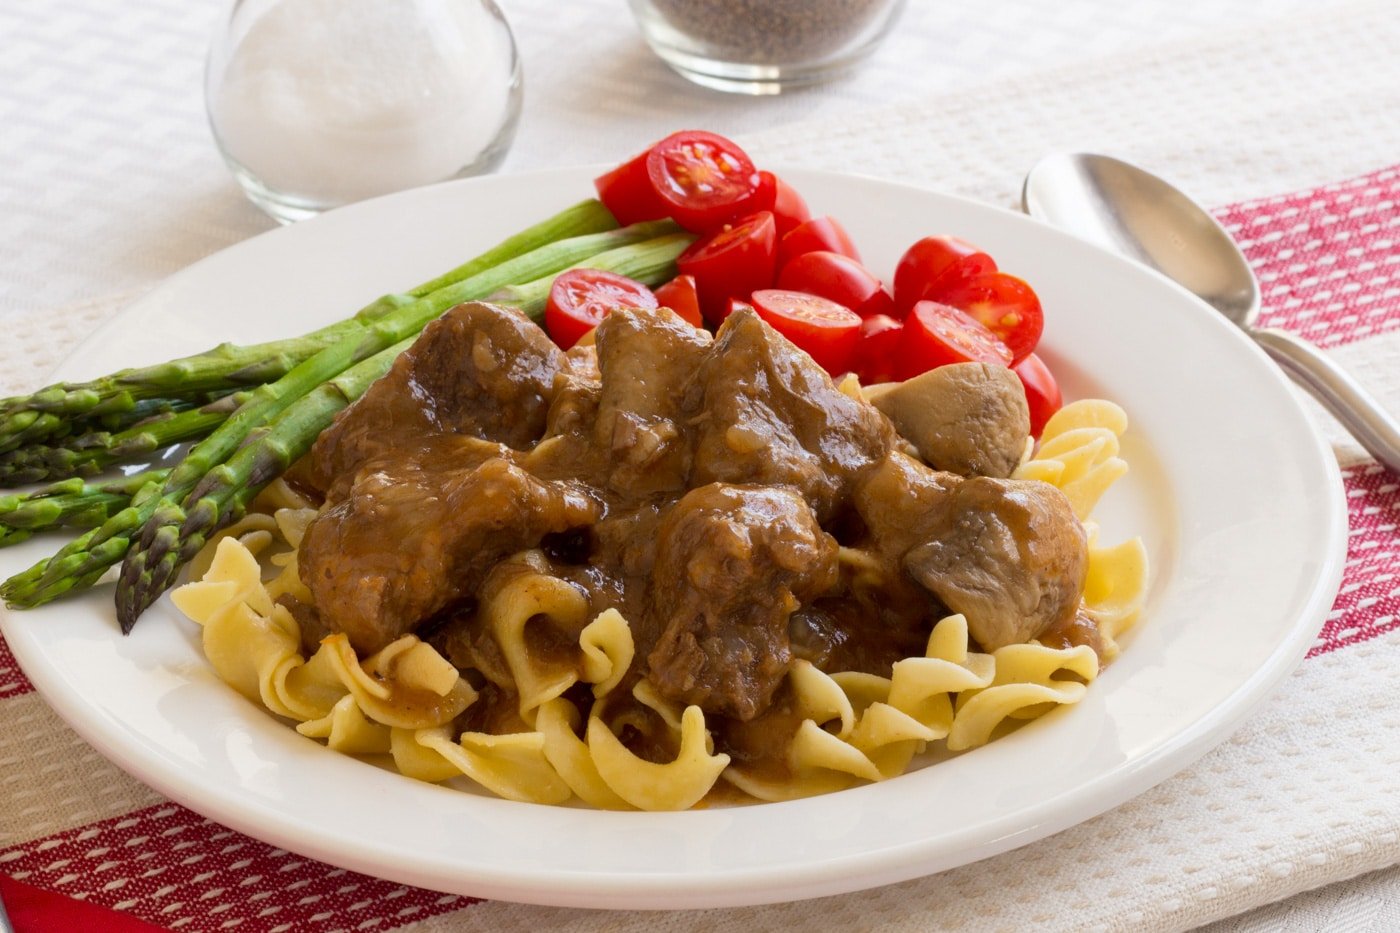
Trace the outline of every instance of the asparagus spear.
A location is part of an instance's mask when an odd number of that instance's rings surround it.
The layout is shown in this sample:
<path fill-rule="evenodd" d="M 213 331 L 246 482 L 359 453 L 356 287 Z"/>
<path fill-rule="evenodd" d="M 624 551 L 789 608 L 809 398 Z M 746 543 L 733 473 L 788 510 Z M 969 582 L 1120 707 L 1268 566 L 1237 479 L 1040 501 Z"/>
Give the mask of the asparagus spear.
<path fill-rule="evenodd" d="M 676 228 L 667 220 L 556 241 L 485 270 L 396 310 L 357 335 L 352 335 L 301 363 L 277 382 L 259 387 L 231 418 L 192 450 L 159 487 L 148 486 L 133 498 L 132 506 L 112 516 L 105 524 L 73 541 L 54 556 L 0 584 L 0 597 L 13 606 L 29 608 L 94 584 L 108 568 L 126 555 L 135 534 L 145 525 L 139 562 L 159 565 L 164 553 L 147 554 L 147 549 L 164 540 L 157 530 L 166 525 L 180 526 L 186 519 L 180 504 L 204 475 L 228 458 L 240 445 L 258 443 L 249 433 L 267 424 L 309 391 L 358 362 L 418 332 L 428 321 L 455 304 L 490 294 L 512 281 L 533 280 L 614 247 L 626 246 Z M 122 619 L 125 631 L 134 623 L 135 615 Z M 138 567 L 131 575 L 138 578 L 145 572 Z M 673 249 L 671 261 L 684 243 Z"/>
<path fill-rule="evenodd" d="M 167 502 L 161 494 L 170 487 L 170 471 L 160 471 L 167 475 L 139 474 L 150 479 L 130 498 L 130 504 L 50 557 L 0 585 L 0 595 L 9 605 L 31 608 L 92 585 L 125 554 L 135 538 Z M 371 383 L 385 373 L 394 360 L 415 338 L 409 338 L 347 369 L 316 388 L 263 429 L 232 459 L 258 481 L 255 490 L 247 486 L 236 501 L 237 514 L 242 515 L 251 499 L 307 449 L 338 411 L 360 396 Z M 122 623 L 123 632 L 129 632 L 140 610 Z M 166 536 L 179 527 L 160 526 L 156 534 Z M 27 537 L 30 529 L 16 529 L 14 533 Z M 118 591 L 119 621 L 124 618 Z M 189 551 L 186 561 L 198 551 L 197 547 Z M 214 473 L 226 472 L 227 465 L 217 468 Z"/>
<path fill-rule="evenodd" d="M 54 384 L 31 395 L 0 399 L 0 453 L 54 435 L 66 418 L 116 413 L 129 410 L 145 398 L 185 396 L 193 392 L 236 388 L 274 381 L 315 353 L 395 312 L 405 305 L 459 283 L 546 242 L 614 229 L 618 223 L 597 200 L 586 200 L 511 237 L 477 257 L 403 295 L 384 295 L 350 318 L 298 338 L 249 346 L 221 345 L 207 352 L 148 367 L 125 370 L 87 382 Z"/>
<path fill-rule="evenodd" d="M 0 456 L 0 485 L 11 486 L 46 480 L 59 480 L 77 476 L 95 476 L 115 463 L 144 456 L 174 444 L 206 436 L 224 422 L 248 397 L 248 393 L 235 393 L 202 407 L 169 412 L 143 420 L 122 431 L 94 431 L 53 444 L 30 445 Z"/>
<path fill-rule="evenodd" d="M 197 553 L 211 535 L 241 515 L 247 501 L 306 451 L 346 401 L 332 407 L 315 392 L 295 405 L 261 435 L 251 438 L 230 460 L 207 471 L 179 505 L 172 499 L 156 509 L 134 548 L 127 553 L 117 587 L 117 613 L 124 632 L 130 630 L 141 613 L 174 583 L 180 568 Z M 694 238 L 691 234 L 672 232 L 634 245 L 628 244 L 596 255 L 570 268 L 589 267 L 628 275 L 648 284 L 659 284 L 674 274 L 676 258 Z M 563 268 L 557 267 L 548 274 L 532 280 L 514 296 L 531 317 L 541 316 L 551 280 Z M 623 240 L 623 233 L 674 229 L 673 224 L 641 224 L 593 237 Z M 342 398 L 338 387 L 331 387 L 332 401 Z M 412 342 L 411 336 L 395 349 L 393 356 Z M 388 318 L 370 330 L 388 327 Z"/>
<path fill-rule="evenodd" d="M 617 273 L 649 285 L 659 285 L 675 275 L 675 259 L 694 239 L 694 235 L 679 232 L 659 237 L 633 248 L 616 250 L 577 264 L 574 268 L 594 268 Z M 555 277 L 553 273 L 525 283 L 505 286 L 490 296 L 490 301 L 517 307 L 538 323 L 542 321 L 549 292 Z"/>
<path fill-rule="evenodd" d="M 147 483 L 163 481 L 170 470 L 158 469 L 103 482 L 89 484 L 78 478 L 65 480 L 26 494 L 0 495 L 0 547 L 17 543 L 36 531 L 60 527 L 90 528 L 99 526 L 114 514 L 128 505 L 133 495 Z"/>
<path fill-rule="evenodd" d="M 29 530 L 12 528 L 5 526 L 0 526 L 0 548 L 6 547 L 20 543 L 28 539 L 32 536 L 33 532 Z"/>

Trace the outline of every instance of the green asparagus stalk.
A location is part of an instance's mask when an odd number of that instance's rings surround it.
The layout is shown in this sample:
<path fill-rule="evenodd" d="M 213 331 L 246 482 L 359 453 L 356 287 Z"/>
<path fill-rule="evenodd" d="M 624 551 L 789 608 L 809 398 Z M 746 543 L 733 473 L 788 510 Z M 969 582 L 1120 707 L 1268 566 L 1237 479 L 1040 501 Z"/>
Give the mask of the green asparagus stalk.
<path fill-rule="evenodd" d="M 248 397 L 248 392 L 232 394 L 202 407 L 153 416 L 119 432 L 93 431 L 53 445 L 45 444 L 30 445 L 0 456 L 0 486 L 12 486 L 35 482 L 97 475 L 113 464 L 145 456 L 175 444 L 204 437 L 224 422 Z"/>
<path fill-rule="evenodd" d="M 194 392 L 244 387 L 276 380 L 315 353 L 395 312 L 405 305 L 458 284 L 542 244 L 618 227 L 612 215 L 596 200 L 586 200 L 511 237 L 477 257 L 403 295 L 382 296 L 350 318 L 298 338 L 249 346 L 225 344 L 200 354 L 148 367 L 125 370 L 87 382 L 55 384 L 32 394 L 0 400 L 0 453 L 53 436 L 67 418 L 117 413 L 129 410 L 145 398 L 186 396 Z"/>
<path fill-rule="evenodd" d="M 301 363 L 281 379 L 252 391 L 249 400 L 214 433 L 193 448 L 159 488 L 146 488 L 134 498 L 131 507 L 112 516 L 103 526 L 82 536 L 55 555 L 0 585 L 0 597 L 13 606 L 28 608 L 91 585 L 114 563 L 124 558 L 141 526 L 143 545 L 133 556 L 131 579 L 145 579 L 147 565 L 159 569 L 165 561 L 163 548 L 169 535 L 158 530 L 168 525 L 178 529 L 186 519 L 181 503 L 207 473 L 225 461 L 240 445 L 258 443 L 250 433 L 270 422 L 316 386 L 342 373 L 347 367 L 416 334 L 430 320 L 459 302 L 489 295 L 513 281 L 532 281 L 608 250 L 674 231 L 674 223 L 660 221 L 552 242 L 486 270 L 395 310 L 357 335 L 350 336 Z M 136 615 L 121 616 L 123 604 L 144 609 L 148 602 L 119 600 L 119 617 L 128 631 Z M 173 577 L 161 569 L 158 596 Z"/>
<path fill-rule="evenodd" d="M 652 286 L 660 285 L 676 274 L 676 258 L 694 239 L 694 235 L 678 232 L 656 238 L 635 247 L 614 250 L 579 263 L 572 268 L 591 268 L 614 272 Z M 556 274 L 549 274 L 528 282 L 505 286 L 490 296 L 489 301 L 517 307 L 537 322 L 542 322 L 548 295 Z"/>
<path fill-rule="evenodd" d="M 0 548 L 6 547 L 18 544 L 32 537 L 33 532 L 27 529 L 10 528 L 6 526 L 0 526 Z"/>
<path fill-rule="evenodd" d="M 82 417 L 68 417 L 45 414 L 39 428 L 24 432 L 0 457 L 5 462 L 46 456 L 46 448 L 61 447 L 76 450 L 86 449 L 105 444 L 112 435 L 164 416 L 175 414 L 211 403 L 230 394 L 224 391 L 193 393 L 188 398 L 156 398 L 137 401 L 126 411 Z M 1 478 L 0 486 L 8 484 Z"/>
<path fill-rule="evenodd" d="M 134 492 L 127 507 L 109 516 L 107 520 L 73 541 L 50 558 L 7 580 L 0 588 L 0 596 L 10 605 L 29 609 L 91 586 L 125 555 L 134 540 L 165 501 L 161 495 L 170 488 L 170 471 L 159 471 L 164 475 L 139 474 L 148 480 Z M 258 450 L 263 458 L 282 456 L 287 458 L 268 476 L 265 463 L 258 463 L 259 491 L 306 450 L 337 412 L 363 393 L 370 383 L 386 372 L 395 357 L 412 342 L 412 337 L 344 371 L 303 398 L 258 435 L 242 452 Z M 239 499 L 240 516 L 255 493 Z M 16 533 L 27 537 L 30 529 L 16 529 Z M 245 463 L 252 455 L 234 457 Z M 130 625 L 123 622 L 123 632 L 130 632 Z"/>
<path fill-rule="evenodd" d="M 103 482 L 89 484 L 78 478 L 61 481 L 29 493 L 0 496 L 0 548 L 17 543 L 37 531 L 59 527 L 92 528 L 101 525 L 114 514 L 128 506 L 133 495 L 147 483 L 164 481 L 169 469 L 158 469 Z"/>
<path fill-rule="evenodd" d="M 130 543 L 130 536 L 140 529 L 159 501 L 163 482 L 152 481 L 145 484 L 132 498 L 129 506 L 111 515 L 105 522 L 71 541 L 52 556 L 0 584 L 0 596 L 11 607 L 33 608 L 69 593 L 84 590 L 98 581 L 110 567 L 122 559 Z"/>
<path fill-rule="evenodd" d="M 203 406 L 226 396 L 227 392 L 211 392 L 179 398 L 155 398 L 138 401 L 131 409 L 123 412 L 88 418 L 68 419 L 72 429 L 71 434 L 63 439 L 62 443 L 71 446 L 79 444 L 85 435 L 105 432 L 115 433 L 152 418 Z"/>

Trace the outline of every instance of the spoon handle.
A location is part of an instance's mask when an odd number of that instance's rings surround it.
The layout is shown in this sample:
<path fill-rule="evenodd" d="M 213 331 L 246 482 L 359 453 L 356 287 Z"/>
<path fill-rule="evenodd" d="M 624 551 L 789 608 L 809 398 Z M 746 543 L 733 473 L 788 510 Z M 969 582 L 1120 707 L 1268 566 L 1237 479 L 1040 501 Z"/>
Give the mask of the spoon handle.
<path fill-rule="evenodd" d="M 1400 423 L 1346 371 L 1315 345 L 1279 329 L 1265 328 L 1250 331 L 1253 338 L 1292 379 L 1308 391 L 1380 462 L 1393 471 L 1400 472 Z"/>

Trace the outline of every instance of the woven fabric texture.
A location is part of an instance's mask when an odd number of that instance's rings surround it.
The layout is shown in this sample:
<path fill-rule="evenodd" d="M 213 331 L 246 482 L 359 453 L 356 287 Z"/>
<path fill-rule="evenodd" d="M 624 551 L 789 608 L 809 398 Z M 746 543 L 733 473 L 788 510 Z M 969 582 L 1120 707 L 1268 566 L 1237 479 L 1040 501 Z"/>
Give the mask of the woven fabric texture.
<path fill-rule="evenodd" d="M 317 863 L 242 836 L 168 802 L 108 764 L 59 722 L 0 648 L 0 871 L 34 886 L 81 897 L 174 930 L 329 930 L 781 930 L 818 924 L 839 929 L 1180 930 L 1215 921 L 1212 933 L 1283 929 L 1391 929 L 1400 912 L 1400 719 L 1393 674 L 1400 660 L 1400 478 L 1374 465 L 1318 409 L 1317 416 L 1344 466 L 1351 533 L 1344 586 L 1308 660 L 1230 740 L 1183 772 L 1116 810 L 1020 850 L 933 877 L 841 897 L 747 909 L 663 914 L 593 913 L 472 900 L 402 887 Z M 1041 154 L 1055 148 L 1108 149 L 1165 173 L 1209 203 L 1242 242 L 1264 284 L 1267 319 L 1323 344 L 1400 411 L 1400 120 L 1400 20 L 1390 3 L 1366 2 L 1109 59 L 985 83 L 975 95 L 949 94 L 871 110 L 856 121 L 825 117 L 743 137 L 757 157 L 924 183 L 1002 205 L 1013 205 L 1024 170 Z M 129 300 L 128 296 L 7 320 L 0 350 L 0 394 L 33 386 L 75 343 Z M 220 207 L 177 233 L 204 231 L 109 287 L 142 290 L 175 264 L 255 231 L 260 223 L 211 185 L 207 204 Z M 154 249 L 160 231 L 151 226 L 131 247 Z M 186 121 L 171 118 L 172 138 L 183 139 Z M 25 254 L 42 268 L 43 246 Z M 9 308 L 41 306 L 24 297 Z M 186 29 L 176 17 L 161 28 Z"/>

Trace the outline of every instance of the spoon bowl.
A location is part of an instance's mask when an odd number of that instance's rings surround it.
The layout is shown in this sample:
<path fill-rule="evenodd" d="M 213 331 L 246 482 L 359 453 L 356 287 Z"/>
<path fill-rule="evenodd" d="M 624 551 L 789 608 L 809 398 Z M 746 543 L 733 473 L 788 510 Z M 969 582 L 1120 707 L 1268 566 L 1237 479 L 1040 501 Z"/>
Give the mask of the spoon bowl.
<path fill-rule="evenodd" d="M 1185 287 L 1245 331 L 1296 382 L 1312 394 L 1374 457 L 1393 470 L 1400 471 L 1400 423 L 1342 368 L 1316 346 L 1282 330 L 1254 327 L 1261 306 L 1258 282 L 1236 243 L 1211 214 L 1171 184 L 1125 161 L 1099 154 L 1061 153 L 1044 157 L 1027 175 L 1021 195 L 1025 212 L 1107 249 L 1143 263 Z"/>
<path fill-rule="evenodd" d="M 1215 218 L 1179 190 L 1155 176 L 1113 157 L 1064 153 L 1045 157 L 1026 178 L 1022 196 L 1025 212 L 1075 232 L 1080 237 L 1149 265 L 1193 292 L 1241 327 L 1252 326 L 1259 312 L 1259 290 L 1254 274 L 1234 241 Z"/>

